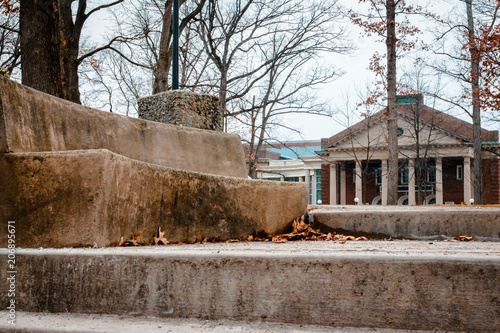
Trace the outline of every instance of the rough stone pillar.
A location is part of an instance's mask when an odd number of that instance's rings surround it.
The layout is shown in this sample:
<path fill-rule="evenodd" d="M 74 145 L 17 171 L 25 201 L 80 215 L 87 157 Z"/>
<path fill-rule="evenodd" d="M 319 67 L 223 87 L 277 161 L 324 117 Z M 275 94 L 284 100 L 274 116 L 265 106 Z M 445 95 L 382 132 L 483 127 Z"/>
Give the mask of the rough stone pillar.
<path fill-rule="evenodd" d="M 363 192 L 362 175 L 362 171 L 360 163 L 362 163 L 363 162 L 357 163 L 356 161 L 355 175 L 356 179 L 355 186 L 355 197 L 359 199 L 358 205 L 359 203 L 363 204 Z"/>
<path fill-rule="evenodd" d="M 410 158 L 409 160 L 408 171 L 408 175 L 409 179 L 408 183 L 408 191 L 409 205 L 415 205 L 416 203 L 415 190 L 415 173 L 414 160 Z"/>
<path fill-rule="evenodd" d="M 462 178 L 463 180 L 464 202 L 466 205 L 470 205 L 471 193 L 471 166 L 470 162 L 471 162 L 469 157 L 464 157 L 463 172 Z"/>
<path fill-rule="evenodd" d="M 382 160 L 381 162 L 382 182 L 382 205 L 387 205 L 387 200 L 388 184 L 387 173 L 388 165 L 388 161 L 386 160 Z"/>
<path fill-rule="evenodd" d="M 342 205 L 346 205 L 346 174 L 345 163 L 341 163 L 340 184 L 340 204 Z"/>
<path fill-rule="evenodd" d="M 154 121 L 175 125 L 211 130 L 223 131 L 223 114 L 219 107 L 218 97 L 205 94 L 199 94 L 185 90 L 173 90 L 138 99 L 138 118 Z"/>
<path fill-rule="evenodd" d="M 436 204 L 441 205 L 443 204 L 443 185 L 442 178 L 443 180 L 442 173 L 442 158 L 436 158 Z"/>
<path fill-rule="evenodd" d="M 337 165 L 338 164 L 334 163 L 330 165 L 330 205 L 336 205 L 337 203 Z"/>

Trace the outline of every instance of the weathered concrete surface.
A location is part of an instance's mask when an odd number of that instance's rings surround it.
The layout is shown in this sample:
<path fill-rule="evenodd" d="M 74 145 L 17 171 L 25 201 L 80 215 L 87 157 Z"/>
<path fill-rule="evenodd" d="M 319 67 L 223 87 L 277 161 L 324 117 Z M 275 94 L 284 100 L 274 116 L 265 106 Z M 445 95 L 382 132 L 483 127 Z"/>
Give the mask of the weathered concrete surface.
<path fill-rule="evenodd" d="M 314 211 L 314 225 L 324 231 L 333 230 L 331 231 L 365 234 L 375 234 L 400 238 L 414 239 L 441 236 L 454 237 L 464 235 L 482 237 L 492 240 L 500 240 L 500 207 L 457 207 L 435 206 L 413 206 L 409 207 L 397 206 L 315 206 L 319 210 Z"/>
<path fill-rule="evenodd" d="M 126 239 L 139 230 L 144 231 L 141 240 L 151 244 L 159 226 L 167 230 L 166 237 L 172 241 L 196 241 L 197 237 L 214 239 L 242 238 L 261 230 L 274 234 L 291 227 L 291 220 L 305 213 L 307 202 L 307 186 L 303 184 L 280 183 L 211 175 L 168 168 L 133 160 L 106 150 L 86 150 L 80 151 L 5 154 L 0 160 L 0 223 L 2 230 L 7 230 L 7 221 L 16 221 L 16 245 L 22 247 L 58 247 L 98 245 L 105 246 L 116 245 L 122 235 Z M 1 232 L 0 247 L 7 247 L 7 232 Z"/>
<path fill-rule="evenodd" d="M 28 332 L 32 333 L 65 332 L 79 333 L 88 332 L 105 332 L 114 333 L 119 332 L 176 333 L 196 333 L 207 332 L 220 333 L 224 332 L 239 333 L 245 332 L 260 333 L 297 333 L 301 332 L 314 333 L 364 333 L 375 331 L 369 328 L 334 328 L 325 326 L 303 325 L 262 322 L 248 322 L 221 320 L 216 321 L 197 319 L 184 319 L 149 317 L 145 318 L 128 316 L 86 314 L 59 314 L 18 312 L 15 326 L 9 325 L 6 320 L 0 320 L 0 332 Z M 415 333 L 428 331 L 377 329 L 378 333 Z M 7 312 L 0 310 L 0 318 L 7 318 Z"/>
<path fill-rule="evenodd" d="M 224 319 L 322 325 L 336 327 L 378 327 L 382 328 L 488 332 L 500 332 L 500 249 L 498 243 L 407 242 L 371 242 L 333 243 L 331 242 L 303 242 L 292 244 L 217 244 L 139 248 L 71 249 L 18 250 L 16 286 L 18 294 L 16 301 L 18 311 L 64 313 L 91 313 L 219 320 Z M 0 266 L 6 267 L 6 250 L 0 250 Z M 0 297 L 0 305 L 5 309 L 8 300 L 5 292 Z M 0 270 L 0 280 L 6 281 L 6 270 Z"/>
<path fill-rule="evenodd" d="M 206 94 L 199 94 L 186 90 L 173 90 L 138 99 L 138 112 L 139 118 L 149 120 L 175 125 L 185 126 L 203 129 L 221 131 L 223 130 L 223 114 L 219 107 L 219 101 L 217 97 Z"/>
<path fill-rule="evenodd" d="M 238 135 L 169 125 L 123 116 L 86 107 L 66 101 L 18 84 L 11 80 L 0 77 L 0 153 L 9 152 L 34 152 L 91 149 L 106 149 L 133 159 L 174 168 L 213 174 L 247 178 L 247 172 L 242 145 Z"/>

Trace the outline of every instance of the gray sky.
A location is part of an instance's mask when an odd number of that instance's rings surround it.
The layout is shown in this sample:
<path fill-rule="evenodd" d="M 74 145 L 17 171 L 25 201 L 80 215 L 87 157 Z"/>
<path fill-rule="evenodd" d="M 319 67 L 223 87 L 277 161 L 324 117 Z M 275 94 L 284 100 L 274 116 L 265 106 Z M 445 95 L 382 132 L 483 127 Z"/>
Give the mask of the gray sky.
<path fill-rule="evenodd" d="M 374 74 L 368 70 L 369 61 L 374 52 L 385 53 L 385 44 L 377 42 L 375 37 L 362 37 L 360 28 L 353 26 L 349 23 L 350 41 L 357 49 L 348 55 L 332 54 L 326 54 L 325 59 L 329 64 L 334 64 L 346 74 L 333 82 L 326 85 L 318 92 L 321 97 L 328 100 L 332 109 L 341 108 L 345 109 L 345 96 L 349 96 L 351 103 L 358 102 L 358 93 L 374 82 Z M 332 136 L 345 128 L 346 118 L 340 114 L 331 118 L 309 115 L 292 115 L 282 120 L 288 125 L 301 130 L 301 136 L 295 133 L 283 132 L 278 135 L 281 140 L 316 140 Z M 430 10 L 434 10 L 444 16 L 454 7 L 462 6 L 462 1 L 438 0 L 430 2 Z M 101 15 L 97 15 L 87 23 L 88 30 L 98 35 L 103 33 L 106 29 L 105 13 Z M 358 0 L 340 0 L 346 8 L 359 8 Z M 483 121 L 483 127 L 490 129 L 498 129 L 499 123 L 488 124 Z M 423 4 L 429 2 L 428 0 L 408 0 L 409 3 L 416 3 Z M 429 28 L 429 23 L 415 22 L 425 30 Z M 470 122 L 470 118 L 465 114 L 453 113 Z M 432 35 L 425 33 L 422 38 L 430 40 Z M 410 56 L 398 63 L 410 62 Z"/>
<path fill-rule="evenodd" d="M 333 108 L 345 105 L 344 96 L 350 96 L 351 101 L 354 102 L 359 91 L 372 83 L 374 79 L 373 73 L 367 69 L 369 65 L 369 60 L 375 51 L 385 54 L 385 44 L 376 42 L 375 38 L 362 37 L 360 28 L 350 27 L 352 44 L 358 49 L 348 55 L 329 55 L 329 61 L 335 64 L 346 73 L 342 77 L 324 87 L 321 92 L 322 96 L 329 99 Z M 287 124 L 301 128 L 302 136 L 295 134 L 287 136 L 283 134 L 287 138 L 298 140 L 300 139 L 313 140 L 332 136 L 345 128 L 345 118 L 341 114 L 331 119 L 323 116 L 293 116 L 286 120 Z M 430 1 L 431 7 L 428 7 L 443 16 L 448 15 L 455 7 L 459 9 L 464 4 L 458 0 L 454 1 Z M 421 17 L 417 23 L 425 32 L 422 38 L 431 41 L 433 36 L 427 31 L 431 28 L 430 23 L 425 23 Z M 470 117 L 457 109 L 450 111 L 453 115 L 471 123 Z M 348 8 L 358 6 L 358 0 L 339 0 Z M 483 119 L 483 127 L 492 130 L 498 130 L 500 126 L 496 123 L 488 123 Z M 411 64 L 411 55 L 399 62 L 402 64 Z M 411 0 L 407 3 L 414 3 L 427 4 L 426 0 Z M 432 101 L 428 100 L 426 104 L 432 107 Z M 398 72 L 402 68 L 398 64 Z M 450 89 L 458 90 L 458 86 Z M 441 109 L 438 104 L 437 109 Z"/>

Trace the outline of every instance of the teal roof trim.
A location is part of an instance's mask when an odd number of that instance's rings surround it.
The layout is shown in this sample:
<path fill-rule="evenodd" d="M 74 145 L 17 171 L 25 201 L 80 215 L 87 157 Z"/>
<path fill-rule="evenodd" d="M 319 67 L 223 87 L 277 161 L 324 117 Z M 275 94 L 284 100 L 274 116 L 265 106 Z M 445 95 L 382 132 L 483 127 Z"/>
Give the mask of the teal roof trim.
<path fill-rule="evenodd" d="M 319 144 L 318 146 L 300 147 L 293 147 L 271 148 L 266 148 L 266 150 L 274 152 L 279 153 L 283 159 L 298 159 L 299 157 L 312 156 L 316 156 L 315 150 L 316 151 L 321 150 L 321 146 Z"/>

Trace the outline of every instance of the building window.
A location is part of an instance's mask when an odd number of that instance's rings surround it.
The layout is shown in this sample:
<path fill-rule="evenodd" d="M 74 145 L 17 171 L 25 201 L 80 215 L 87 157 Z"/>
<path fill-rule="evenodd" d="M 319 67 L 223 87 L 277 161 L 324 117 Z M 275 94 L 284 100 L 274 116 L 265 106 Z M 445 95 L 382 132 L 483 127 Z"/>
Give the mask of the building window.
<path fill-rule="evenodd" d="M 401 170 L 401 183 L 404 184 L 408 184 L 409 180 L 409 176 L 408 169 L 407 167 L 403 167 Z"/>
<path fill-rule="evenodd" d="M 357 176 L 356 173 L 356 168 L 354 168 L 353 171 L 353 183 L 357 182 L 356 181 Z"/>
<path fill-rule="evenodd" d="M 299 177 L 286 177 L 285 180 L 287 182 L 299 182 Z"/>
<path fill-rule="evenodd" d="M 456 179 L 458 180 L 462 180 L 463 178 L 463 166 L 461 165 L 457 165 L 456 174 Z"/>
<path fill-rule="evenodd" d="M 281 181 L 281 178 L 277 177 L 279 178 L 267 178 L 264 180 L 273 181 Z"/>
<path fill-rule="evenodd" d="M 427 181 L 430 183 L 435 183 L 436 181 L 436 168 L 434 167 L 428 167 L 427 170 Z"/>
<path fill-rule="evenodd" d="M 375 184 L 377 185 L 381 185 L 382 183 L 382 170 L 380 168 L 376 168 L 375 171 Z"/>
<path fill-rule="evenodd" d="M 316 203 L 314 204 L 317 204 L 318 200 L 322 200 L 321 191 L 321 178 L 322 178 L 321 174 L 321 170 L 319 169 L 317 170 L 316 171 Z M 335 203 L 330 203 L 333 204 L 337 204 Z"/>

